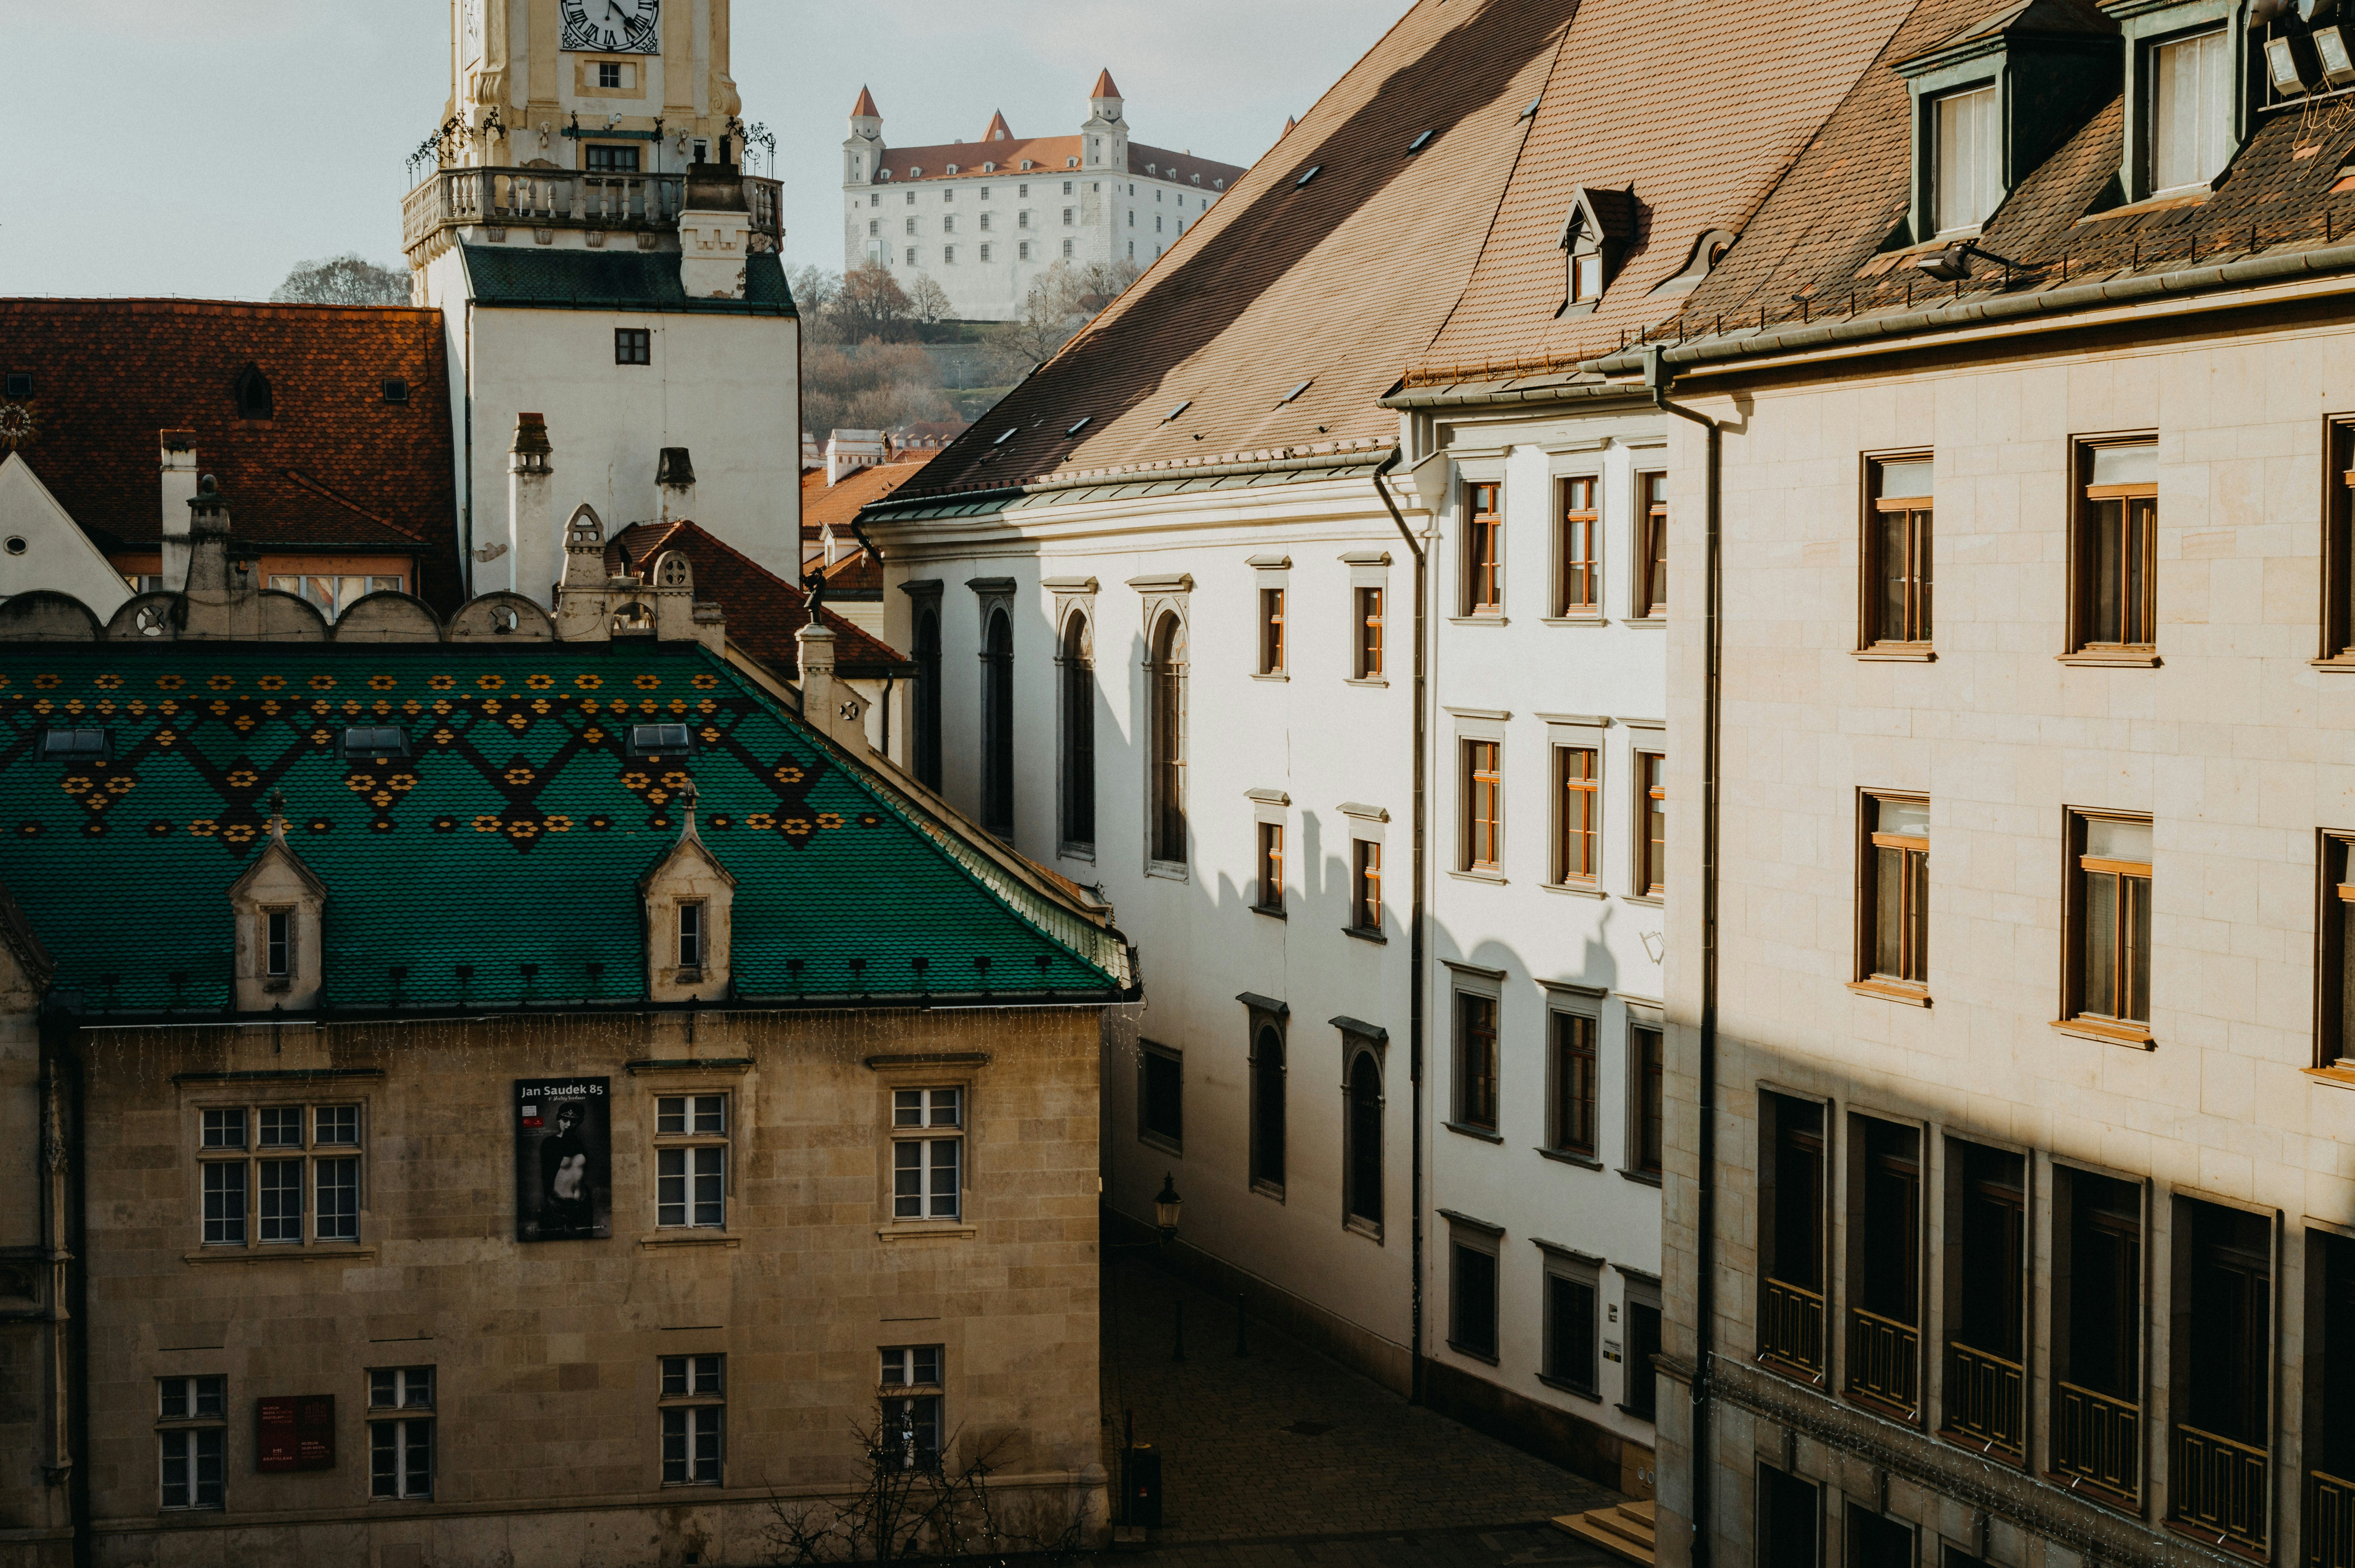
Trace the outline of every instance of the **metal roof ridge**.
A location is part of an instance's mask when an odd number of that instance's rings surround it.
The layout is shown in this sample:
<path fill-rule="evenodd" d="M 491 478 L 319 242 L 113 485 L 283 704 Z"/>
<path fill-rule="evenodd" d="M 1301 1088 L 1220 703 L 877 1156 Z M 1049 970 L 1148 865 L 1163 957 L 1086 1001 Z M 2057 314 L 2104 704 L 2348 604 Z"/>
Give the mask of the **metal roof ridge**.
<path fill-rule="evenodd" d="M 1100 470 L 1076 475 L 1050 475 L 1021 483 L 966 490 L 941 490 L 909 496 L 905 486 L 860 508 L 859 517 L 882 519 L 889 515 L 932 506 L 959 505 L 1003 496 L 1009 497 L 1093 487 L 1111 483 L 1148 483 L 1175 478 L 1213 477 L 1337 468 L 1375 462 L 1396 443 L 1377 443 L 1360 449 L 1263 460 L 1197 464 L 1114 477 Z"/>

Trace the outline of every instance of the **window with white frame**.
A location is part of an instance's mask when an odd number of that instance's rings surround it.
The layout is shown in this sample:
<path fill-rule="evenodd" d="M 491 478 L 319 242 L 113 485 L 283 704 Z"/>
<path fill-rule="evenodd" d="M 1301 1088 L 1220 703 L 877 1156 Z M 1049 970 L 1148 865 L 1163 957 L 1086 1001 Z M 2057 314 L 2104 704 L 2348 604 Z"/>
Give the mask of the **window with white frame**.
<path fill-rule="evenodd" d="M 656 1215 L 658 1228 L 721 1228 L 725 1227 L 729 1147 L 729 1096 L 723 1093 L 655 1096 Z"/>
<path fill-rule="evenodd" d="M 219 1509 L 225 1506 L 226 1377 L 220 1375 L 167 1376 L 158 1380 L 159 1508 L 167 1510 Z"/>
<path fill-rule="evenodd" d="M 2230 67 L 2232 51 L 2225 29 L 2220 27 L 2152 47 L 2148 59 L 2152 89 L 2149 107 L 2150 187 L 2157 191 L 2204 185 L 2222 170 L 2232 154 Z"/>
<path fill-rule="evenodd" d="M 198 1111 L 198 1180 L 201 1210 L 200 1240 L 208 1248 L 357 1242 L 360 1201 L 360 1107 L 354 1104 L 206 1106 Z"/>
<path fill-rule="evenodd" d="M 660 1391 L 658 1407 L 661 1429 L 661 1474 L 664 1486 L 719 1486 L 722 1482 L 724 1417 L 724 1356 L 712 1354 L 660 1357 Z"/>
<path fill-rule="evenodd" d="M 1928 107 L 1933 119 L 1934 172 L 1933 209 L 1935 229 L 1941 233 L 1978 227 L 1991 215 L 2002 197 L 1999 87 L 1989 84 L 1938 97 Z"/>
<path fill-rule="evenodd" d="M 932 1468 L 938 1462 L 943 1445 L 943 1346 L 890 1346 L 880 1350 L 879 1394 L 880 1416 L 878 1447 L 886 1464 L 911 1470 Z"/>
<path fill-rule="evenodd" d="M 386 1499 L 425 1499 L 433 1496 L 434 1454 L 434 1370 L 432 1366 L 370 1369 L 367 1417 L 370 1462 L 370 1496 Z"/>
<path fill-rule="evenodd" d="M 892 1216 L 895 1221 L 954 1220 L 961 1217 L 965 1091 L 960 1088 L 918 1088 L 893 1090 L 892 1128 L 893 1156 Z"/>

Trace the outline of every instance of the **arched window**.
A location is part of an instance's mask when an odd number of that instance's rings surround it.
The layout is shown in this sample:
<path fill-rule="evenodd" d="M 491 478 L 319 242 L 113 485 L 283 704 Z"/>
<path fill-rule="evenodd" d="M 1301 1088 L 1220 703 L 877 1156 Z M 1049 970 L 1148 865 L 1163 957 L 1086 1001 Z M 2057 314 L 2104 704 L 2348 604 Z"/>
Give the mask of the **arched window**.
<path fill-rule="evenodd" d="M 1013 645 L 1010 621 L 1005 611 L 997 610 L 990 614 L 984 655 L 983 709 L 983 780 L 982 822 L 986 829 L 1001 837 L 1011 837 L 1014 828 Z"/>
<path fill-rule="evenodd" d="M 1282 1033 L 1273 1023 L 1261 1026 L 1254 1040 L 1252 1059 L 1252 1181 L 1281 1189 L 1285 1181 L 1285 1049 Z"/>
<path fill-rule="evenodd" d="M 1184 783 L 1184 750 L 1186 633 L 1176 613 L 1165 613 L 1155 631 L 1148 670 L 1149 706 L 1151 720 L 1149 827 L 1152 859 L 1183 865 L 1188 858 Z"/>
<path fill-rule="evenodd" d="M 1353 1061 L 1347 1084 L 1346 1211 L 1348 1217 L 1378 1229 L 1381 1225 L 1383 1210 L 1382 1095 L 1380 1068 L 1371 1051 L 1360 1051 Z"/>
<path fill-rule="evenodd" d="M 940 624 L 937 611 L 930 606 L 919 610 L 914 636 L 914 657 L 917 667 L 913 696 L 914 711 L 913 767 L 918 782 L 936 791 L 941 786 L 942 720 Z"/>
<path fill-rule="evenodd" d="M 1071 614 L 1064 635 L 1060 672 L 1062 757 L 1060 838 L 1066 847 L 1092 849 L 1095 839 L 1095 808 L 1093 737 L 1094 699 L 1092 632 L 1084 613 Z"/>

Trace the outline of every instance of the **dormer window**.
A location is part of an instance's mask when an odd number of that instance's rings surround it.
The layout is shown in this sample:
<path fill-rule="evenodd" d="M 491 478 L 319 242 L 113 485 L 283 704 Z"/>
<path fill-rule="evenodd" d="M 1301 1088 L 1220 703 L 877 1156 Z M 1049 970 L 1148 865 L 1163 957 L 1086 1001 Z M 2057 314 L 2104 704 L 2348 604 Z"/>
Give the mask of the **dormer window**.
<path fill-rule="evenodd" d="M 1944 233 L 1978 228 L 1990 216 L 2002 198 L 1999 94 L 1997 85 L 1990 83 L 1936 98 L 1932 106 L 1934 169 L 1933 199 L 1935 232 Z"/>
<path fill-rule="evenodd" d="M 2205 186 L 2222 171 L 2232 154 L 2231 60 L 2232 51 L 2226 31 L 2220 27 L 2153 47 L 2148 59 L 2151 85 L 2149 189 L 2154 192 Z"/>
<path fill-rule="evenodd" d="M 628 744 L 632 757 L 645 759 L 685 757 L 691 754 L 692 744 L 688 727 L 682 723 L 634 724 L 630 727 Z"/>
<path fill-rule="evenodd" d="M 699 973 L 703 965 L 705 933 L 705 904 L 699 901 L 679 902 L 677 906 L 677 965 L 680 970 Z"/>
<path fill-rule="evenodd" d="M 255 365 L 248 364 L 239 371 L 233 381 L 233 393 L 238 414 L 244 419 L 268 419 L 273 416 L 272 392 L 269 379 Z"/>
<path fill-rule="evenodd" d="M 1565 254 L 1566 276 L 1564 301 L 1557 315 L 1593 311 L 1613 278 L 1618 261 L 1636 234 L 1637 208 L 1632 191 L 1591 189 L 1582 187 L 1573 190 L 1570 210 L 1557 242 Z"/>
<path fill-rule="evenodd" d="M 404 730 L 396 726 L 347 726 L 342 731 L 340 751 L 346 761 L 380 761 L 405 758 L 410 755 L 409 737 Z"/>
<path fill-rule="evenodd" d="M 82 728 L 69 729 L 51 728 L 43 732 L 40 755 L 46 760 L 81 762 L 104 761 L 111 755 L 111 731 L 101 728 Z"/>

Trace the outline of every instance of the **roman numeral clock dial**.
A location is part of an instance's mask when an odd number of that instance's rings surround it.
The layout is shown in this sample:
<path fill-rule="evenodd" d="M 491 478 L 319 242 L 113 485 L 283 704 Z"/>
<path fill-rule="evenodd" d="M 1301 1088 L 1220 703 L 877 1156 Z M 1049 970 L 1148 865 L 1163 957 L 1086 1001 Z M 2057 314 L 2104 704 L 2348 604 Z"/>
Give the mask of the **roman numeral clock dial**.
<path fill-rule="evenodd" d="M 561 46 L 564 50 L 658 54 L 658 16 L 660 0 L 559 0 L 563 25 Z"/>

